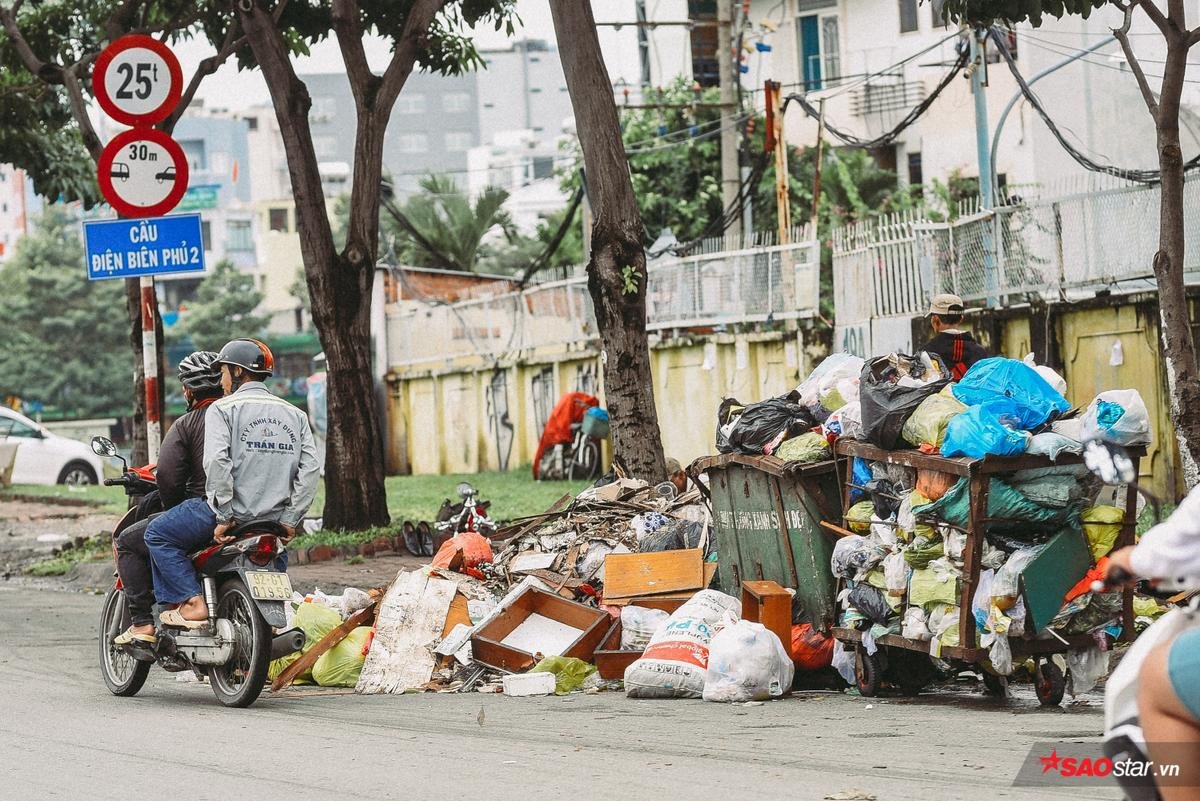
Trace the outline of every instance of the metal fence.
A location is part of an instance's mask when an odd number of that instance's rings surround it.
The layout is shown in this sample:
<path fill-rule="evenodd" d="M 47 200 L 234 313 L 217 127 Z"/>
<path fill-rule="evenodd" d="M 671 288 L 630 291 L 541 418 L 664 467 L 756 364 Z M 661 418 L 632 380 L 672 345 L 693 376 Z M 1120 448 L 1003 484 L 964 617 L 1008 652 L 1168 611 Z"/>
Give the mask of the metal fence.
<path fill-rule="evenodd" d="M 709 241 L 696 245 L 693 256 L 654 259 L 648 266 L 647 329 L 651 331 L 765 322 L 816 316 L 818 310 L 820 249 L 810 230 L 803 228 L 795 230 L 792 245 L 764 244 L 721 250 L 720 245 L 742 245 L 740 238 Z M 477 356 L 488 361 L 524 351 L 581 344 L 597 340 L 598 334 L 585 274 L 579 269 L 572 278 L 533 285 L 524 290 L 450 304 L 427 302 L 405 309 L 391 309 L 388 314 L 388 350 L 390 367 L 439 362 L 460 357 Z"/>
<path fill-rule="evenodd" d="M 874 319 L 922 314 L 932 294 L 952 291 L 970 304 L 1000 306 L 1040 299 L 1051 303 L 1093 296 L 1098 290 L 1124 291 L 1153 288 L 1152 258 L 1157 249 L 1159 188 L 1093 179 L 1085 186 L 1026 198 L 994 210 L 980 210 L 977 201 L 961 205 L 958 217 L 950 222 L 937 221 L 905 212 L 836 229 L 832 237 L 835 309 L 838 327 Z M 1185 183 L 1186 244 L 1184 271 L 1189 280 L 1200 280 L 1200 177 Z"/>

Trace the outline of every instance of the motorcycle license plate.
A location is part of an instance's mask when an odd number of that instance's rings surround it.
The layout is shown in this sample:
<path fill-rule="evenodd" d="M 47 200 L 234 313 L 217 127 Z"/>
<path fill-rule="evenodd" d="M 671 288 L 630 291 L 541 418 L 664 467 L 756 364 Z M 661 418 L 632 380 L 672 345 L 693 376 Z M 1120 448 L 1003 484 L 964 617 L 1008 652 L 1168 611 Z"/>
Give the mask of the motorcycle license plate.
<path fill-rule="evenodd" d="M 257 600 L 287 601 L 291 599 L 293 592 L 289 577 L 285 573 L 269 572 L 246 572 L 245 577 L 252 597 Z"/>

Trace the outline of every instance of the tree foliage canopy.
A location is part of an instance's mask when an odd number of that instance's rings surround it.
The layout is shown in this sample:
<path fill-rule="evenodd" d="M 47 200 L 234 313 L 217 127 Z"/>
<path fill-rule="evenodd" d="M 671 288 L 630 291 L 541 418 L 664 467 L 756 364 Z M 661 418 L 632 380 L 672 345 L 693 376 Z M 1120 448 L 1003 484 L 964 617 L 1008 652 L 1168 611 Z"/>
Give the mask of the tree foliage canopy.
<path fill-rule="evenodd" d="M 944 18 L 950 22 L 981 26 L 988 26 L 998 21 L 1012 24 L 1026 21 L 1036 27 L 1041 25 L 1045 14 L 1059 19 L 1066 15 L 1075 15 L 1087 18 L 1095 8 L 1114 3 L 1110 0 L 945 0 L 943 8 Z"/>
<path fill-rule="evenodd" d="M 14 395 L 74 418 L 128 413 L 133 372 L 128 353 L 128 330 L 122 281 L 88 281 L 83 267 L 84 256 L 78 223 L 64 206 L 49 206 L 37 219 L 34 230 L 20 240 L 13 257 L 0 270 L 0 342 L 5 350 L 0 362 L 0 396 Z"/>
<path fill-rule="evenodd" d="M 264 297 L 255 287 L 254 277 L 241 271 L 228 260 L 221 260 L 215 267 L 212 273 L 202 281 L 193 300 L 187 304 L 178 326 L 180 333 L 191 338 L 193 346 L 197 349 L 217 351 L 231 339 L 239 337 L 260 338 L 269 321 L 269 316 L 254 314 Z"/>

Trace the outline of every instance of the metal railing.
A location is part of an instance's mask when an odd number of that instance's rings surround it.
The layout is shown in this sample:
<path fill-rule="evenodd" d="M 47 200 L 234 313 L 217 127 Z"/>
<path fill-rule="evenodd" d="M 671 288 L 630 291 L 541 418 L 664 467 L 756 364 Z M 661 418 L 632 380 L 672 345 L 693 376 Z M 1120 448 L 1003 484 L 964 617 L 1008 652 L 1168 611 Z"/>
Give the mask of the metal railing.
<path fill-rule="evenodd" d="M 656 259 L 648 266 L 647 331 L 749 324 L 812 317 L 818 313 L 820 252 L 818 243 L 807 229 L 798 229 L 795 243 L 762 245 L 730 250 L 712 250 L 718 244 L 730 244 L 729 240 L 698 244 L 695 256 Z M 389 366 L 393 368 L 473 356 L 488 363 L 502 357 L 545 348 L 560 348 L 594 342 L 599 337 L 585 275 L 581 270 L 572 278 L 533 285 L 523 290 L 452 303 L 425 302 L 414 308 L 391 308 L 388 312 Z"/>

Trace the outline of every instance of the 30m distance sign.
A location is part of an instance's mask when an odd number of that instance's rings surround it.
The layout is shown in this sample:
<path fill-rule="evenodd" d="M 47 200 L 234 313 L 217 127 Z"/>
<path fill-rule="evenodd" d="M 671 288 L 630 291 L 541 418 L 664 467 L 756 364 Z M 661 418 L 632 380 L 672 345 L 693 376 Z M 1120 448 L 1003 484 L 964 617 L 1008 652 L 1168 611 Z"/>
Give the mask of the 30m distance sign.
<path fill-rule="evenodd" d="M 205 267 L 200 214 L 181 214 L 159 217 L 134 219 L 84 221 L 85 257 L 89 280 L 116 278 L 138 278 L 145 276 L 203 271 Z"/>

